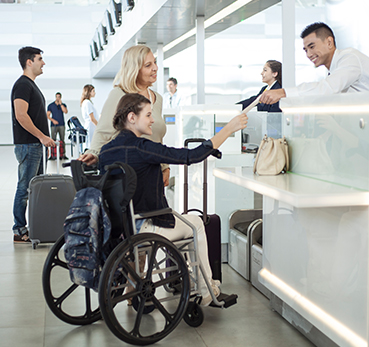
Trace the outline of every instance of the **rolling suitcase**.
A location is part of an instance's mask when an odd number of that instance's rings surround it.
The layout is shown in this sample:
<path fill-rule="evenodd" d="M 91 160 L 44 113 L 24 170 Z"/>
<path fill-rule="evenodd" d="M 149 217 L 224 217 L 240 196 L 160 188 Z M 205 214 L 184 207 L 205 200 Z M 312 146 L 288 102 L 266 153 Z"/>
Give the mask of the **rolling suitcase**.
<path fill-rule="evenodd" d="M 184 214 L 193 211 L 199 212 L 204 222 L 207 239 L 209 263 L 212 270 L 213 279 L 216 280 L 222 281 L 221 264 L 221 224 L 220 217 L 215 214 L 207 215 L 207 159 L 205 159 L 203 163 L 203 211 L 195 209 L 188 209 L 188 166 L 184 164 Z M 194 138 L 185 140 L 184 146 L 187 147 L 189 143 L 204 142 L 206 139 L 198 139 Z"/>
<path fill-rule="evenodd" d="M 63 227 L 64 221 L 68 213 L 69 208 L 75 196 L 75 187 L 71 176 L 59 174 L 59 167 L 60 163 L 59 152 L 57 148 L 57 174 L 46 174 L 46 148 L 44 148 L 43 161 L 44 174 L 33 177 L 29 184 L 28 193 L 28 199 L 29 203 L 28 208 L 29 234 L 32 244 L 34 250 L 40 242 L 45 243 L 55 242 L 64 232 Z"/>

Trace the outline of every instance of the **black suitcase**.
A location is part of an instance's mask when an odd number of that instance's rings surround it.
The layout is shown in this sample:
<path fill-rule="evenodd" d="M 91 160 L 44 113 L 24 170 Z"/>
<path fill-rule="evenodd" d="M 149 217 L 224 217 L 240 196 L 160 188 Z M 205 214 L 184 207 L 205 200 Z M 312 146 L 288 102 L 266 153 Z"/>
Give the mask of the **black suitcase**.
<path fill-rule="evenodd" d="M 57 162 L 58 174 L 46 174 L 35 176 L 30 182 L 28 190 L 28 199 L 29 203 L 28 208 L 29 236 L 31 240 L 33 249 L 35 249 L 39 243 L 46 243 L 55 242 L 64 232 L 63 227 L 64 221 L 68 213 L 69 208 L 75 196 L 75 187 L 71 176 L 59 174 L 59 164 L 60 166 L 59 150 L 57 150 Z M 43 157 L 44 172 L 46 172 L 46 150 L 44 150 Z"/>
<path fill-rule="evenodd" d="M 216 214 L 207 215 L 207 158 L 203 162 L 203 211 L 196 209 L 188 209 L 188 166 L 184 164 L 184 214 L 193 211 L 199 212 L 204 222 L 207 239 L 209 261 L 214 280 L 222 281 L 221 262 L 221 224 L 220 217 Z M 184 146 L 187 147 L 189 143 L 197 142 L 200 143 L 205 141 L 205 139 L 194 138 L 185 140 Z"/>

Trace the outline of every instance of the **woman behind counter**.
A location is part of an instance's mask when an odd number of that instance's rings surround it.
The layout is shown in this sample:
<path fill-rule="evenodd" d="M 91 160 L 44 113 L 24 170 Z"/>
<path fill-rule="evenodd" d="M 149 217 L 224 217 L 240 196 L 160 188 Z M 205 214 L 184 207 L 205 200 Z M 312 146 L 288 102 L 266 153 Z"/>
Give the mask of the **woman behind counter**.
<path fill-rule="evenodd" d="M 90 148 L 92 138 L 97 124 L 99 119 L 99 115 L 96 109 L 91 100 L 96 94 L 94 86 L 90 84 L 88 84 L 83 87 L 83 89 L 80 103 L 82 116 L 84 120 L 84 125 L 87 130 L 86 148 Z"/>
<path fill-rule="evenodd" d="M 155 58 L 150 48 L 144 45 L 135 45 L 126 50 L 122 59 L 121 67 L 115 78 L 113 83 L 114 87 L 110 93 L 103 107 L 98 125 L 95 131 L 94 136 L 90 148 L 80 159 L 90 165 L 97 163 L 101 147 L 117 136 L 118 132 L 113 126 L 113 118 L 115 114 L 119 100 L 127 93 L 137 93 L 146 97 L 151 103 L 152 111 L 152 115 L 155 122 L 152 128 L 152 135 L 148 136 L 143 136 L 153 141 L 161 143 L 166 132 L 166 126 L 162 116 L 162 96 L 148 88 L 156 82 L 158 69 Z M 166 187 L 169 183 L 169 165 L 163 164 L 162 167 L 164 184 Z"/>
<path fill-rule="evenodd" d="M 242 101 L 235 103 L 238 104 L 242 104 L 242 109 L 244 109 L 249 105 L 260 95 L 264 92 L 267 87 L 270 89 L 278 89 L 282 88 L 282 65 L 279 61 L 273 60 L 268 60 L 265 64 L 261 73 L 262 77 L 262 82 L 268 84 L 262 88 L 258 94 Z M 256 106 L 258 111 L 277 112 L 282 112 L 279 106 L 279 102 L 273 104 L 266 104 L 260 103 Z"/>

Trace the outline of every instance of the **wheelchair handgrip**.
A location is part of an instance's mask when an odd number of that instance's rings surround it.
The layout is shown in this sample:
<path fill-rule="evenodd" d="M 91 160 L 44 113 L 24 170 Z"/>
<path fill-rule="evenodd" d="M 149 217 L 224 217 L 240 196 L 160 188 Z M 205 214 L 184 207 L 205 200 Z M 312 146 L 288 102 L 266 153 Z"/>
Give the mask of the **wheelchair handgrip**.
<path fill-rule="evenodd" d="M 193 143 L 193 142 L 197 143 L 201 143 L 206 141 L 206 139 L 202 138 L 189 138 L 185 140 L 184 145 L 186 148 L 188 145 L 188 143 Z"/>
<path fill-rule="evenodd" d="M 105 171 L 111 171 L 117 169 L 119 169 L 123 171 L 124 172 L 125 172 L 124 169 L 123 169 L 121 164 L 117 162 L 114 163 L 109 165 L 107 165 L 104 167 Z"/>

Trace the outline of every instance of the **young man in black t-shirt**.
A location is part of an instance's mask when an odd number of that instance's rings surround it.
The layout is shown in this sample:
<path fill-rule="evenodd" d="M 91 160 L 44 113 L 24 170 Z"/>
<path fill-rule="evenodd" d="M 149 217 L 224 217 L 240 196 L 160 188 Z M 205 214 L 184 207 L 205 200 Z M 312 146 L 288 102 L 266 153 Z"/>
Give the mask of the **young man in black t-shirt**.
<path fill-rule="evenodd" d="M 30 242 L 26 225 L 26 211 L 28 196 L 27 190 L 31 179 L 38 174 L 42 173 L 42 162 L 43 152 L 42 145 L 55 147 L 55 143 L 49 136 L 44 96 L 34 81 L 36 77 L 43 73 L 42 69 L 45 64 L 42 58 L 40 49 L 32 47 L 24 47 L 19 50 L 19 54 L 18 58 L 23 70 L 23 74 L 15 83 L 12 88 L 11 97 L 13 136 L 15 148 L 14 151 L 19 164 L 18 167 L 18 181 L 13 208 L 14 224 L 13 228 L 14 238 L 14 242 L 21 243 Z"/>

